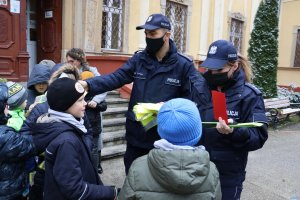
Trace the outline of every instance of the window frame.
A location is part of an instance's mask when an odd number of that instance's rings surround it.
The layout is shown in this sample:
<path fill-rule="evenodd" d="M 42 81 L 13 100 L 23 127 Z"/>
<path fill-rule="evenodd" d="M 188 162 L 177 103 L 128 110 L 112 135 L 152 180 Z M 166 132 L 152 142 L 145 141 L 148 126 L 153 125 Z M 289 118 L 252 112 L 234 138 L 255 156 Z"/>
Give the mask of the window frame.
<path fill-rule="evenodd" d="M 120 0 L 121 6 L 120 4 L 121 12 L 116 12 L 119 11 L 114 8 L 116 7 L 112 7 L 113 3 L 113 0 L 108 0 L 109 5 L 102 5 L 102 13 L 101 32 L 101 51 L 104 52 L 122 52 L 124 48 L 124 43 L 125 21 L 126 1 L 124 0 Z M 112 14 L 119 14 L 119 22 L 118 27 L 119 25 L 118 47 L 120 48 L 111 48 L 112 44 L 112 39 L 111 39 L 114 34 L 112 31 L 112 27 L 113 22 L 112 18 L 113 18 Z M 106 23 L 105 29 L 106 33 L 105 32 L 106 40 L 104 40 L 108 43 L 104 44 L 103 43 L 103 17 L 104 17 L 103 13 L 106 12 L 111 20 L 107 20 Z"/>
<path fill-rule="evenodd" d="M 236 13 L 232 13 L 229 15 L 228 34 L 228 40 L 232 42 L 237 49 L 237 50 L 239 53 L 243 53 L 245 44 L 245 35 L 246 19 L 243 14 L 242 14 L 238 12 Z M 232 37 L 235 38 L 237 38 L 237 36 L 231 32 L 232 28 L 233 21 L 236 21 L 241 23 L 241 34 L 240 40 L 239 38 L 240 43 L 239 47 L 236 47 L 236 46 L 233 39 L 232 41 Z"/>
<path fill-rule="evenodd" d="M 162 13 L 164 13 L 169 19 L 171 23 L 171 38 L 175 43 L 179 52 L 182 53 L 186 53 L 188 49 L 188 37 L 189 31 L 188 33 L 189 22 L 189 18 L 191 10 L 190 9 L 191 2 L 186 0 L 165 0 L 163 6 L 164 4 L 162 11 L 163 9 Z M 178 24 L 176 23 L 174 23 L 173 20 L 176 16 L 173 9 L 172 13 L 172 17 L 167 16 L 166 9 L 167 11 L 167 3 L 171 3 L 181 5 L 185 7 L 186 13 L 184 21 L 185 19 L 185 21 L 181 23 L 181 26 L 184 26 L 184 34 L 182 34 L 180 43 L 182 44 L 178 45 L 174 39 L 175 33 L 175 28 L 174 24 Z"/>
<path fill-rule="evenodd" d="M 298 68 L 300 68 L 300 28 L 299 26 L 296 30 L 295 39 L 295 44 L 293 60 L 293 67 Z M 295 60 L 298 58 L 298 61 Z M 298 55 L 299 57 L 296 56 Z M 297 64 L 299 65 L 296 65 Z"/>

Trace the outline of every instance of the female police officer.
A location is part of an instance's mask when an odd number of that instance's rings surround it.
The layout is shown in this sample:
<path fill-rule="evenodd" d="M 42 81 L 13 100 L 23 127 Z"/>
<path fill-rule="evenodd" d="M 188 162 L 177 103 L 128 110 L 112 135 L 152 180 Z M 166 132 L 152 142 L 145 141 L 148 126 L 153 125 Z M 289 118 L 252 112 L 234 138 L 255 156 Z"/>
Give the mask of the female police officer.
<path fill-rule="evenodd" d="M 261 127 L 249 128 L 251 127 L 241 128 L 230 128 L 221 117 L 215 128 L 203 128 L 203 136 L 200 143 L 204 145 L 209 153 L 211 161 L 215 163 L 220 173 L 220 177 L 223 200 L 235 200 L 240 198 L 242 188 L 242 184 L 245 179 L 245 170 L 247 162 L 248 152 L 261 148 L 268 138 L 267 129 L 267 119 L 265 115 L 265 110 L 262 96 L 260 91 L 254 86 L 250 84 L 251 80 L 251 70 L 247 62 L 242 56 L 238 56 L 236 49 L 230 42 L 223 40 L 219 40 L 214 42 L 210 45 L 206 60 L 201 65 L 209 70 L 204 73 L 203 77 L 195 76 L 191 77 L 192 87 L 192 100 L 197 103 L 203 121 L 214 121 L 211 91 L 216 90 L 225 93 L 226 99 L 226 104 L 228 117 L 239 123 L 248 122 L 261 122 L 265 125 Z"/>

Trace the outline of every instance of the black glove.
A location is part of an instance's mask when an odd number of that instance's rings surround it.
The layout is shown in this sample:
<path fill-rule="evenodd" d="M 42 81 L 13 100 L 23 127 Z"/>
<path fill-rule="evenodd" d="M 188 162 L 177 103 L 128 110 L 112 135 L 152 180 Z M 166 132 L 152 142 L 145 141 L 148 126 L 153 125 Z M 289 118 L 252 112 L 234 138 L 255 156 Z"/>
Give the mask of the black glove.
<path fill-rule="evenodd" d="M 94 108 L 98 110 L 97 111 L 103 112 L 107 110 L 107 104 L 105 100 L 97 104 L 96 108 Z"/>

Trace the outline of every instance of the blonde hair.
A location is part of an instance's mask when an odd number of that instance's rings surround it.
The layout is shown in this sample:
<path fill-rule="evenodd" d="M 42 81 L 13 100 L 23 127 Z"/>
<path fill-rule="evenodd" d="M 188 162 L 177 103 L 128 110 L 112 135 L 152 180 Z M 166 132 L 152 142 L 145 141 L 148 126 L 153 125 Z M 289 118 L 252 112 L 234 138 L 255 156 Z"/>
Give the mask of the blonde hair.
<path fill-rule="evenodd" d="M 249 62 L 245 57 L 240 54 L 238 54 L 238 59 L 237 61 L 240 67 L 241 66 L 243 68 L 245 75 L 245 79 L 247 80 L 244 80 L 248 83 L 252 83 L 252 70 Z"/>
<path fill-rule="evenodd" d="M 50 86 L 56 79 L 60 78 L 63 73 L 65 78 L 66 77 L 70 78 L 74 80 L 79 80 L 80 78 L 80 74 L 77 68 L 74 66 L 70 64 L 66 63 L 67 64 L 62 65 L 58 70 L 53 73 L 48 82 Z M 37 98 L 41 98 L 46 96 L 45 95 L 44 93 L 43 95 L 37 96 L 34 103 L 30 105 L 29 109 L 28 110 L 25 114 L 25 117 L 28 117 L 31 113 L 33 108 L 39 103 L 42 103 L 38 101 L 37 102 Z"/>
<path fill-rule="evenodd" d="M 63 74 L 69 78 L 76 80 L 79 80 L 80 78 L 80 74 L 78 69 L 74 66 L 70 64 L 66 63 L 67 64 L 62 65 L 58 70 L 54 72 L 50 78 L 49 83 L 49 85 L 55 81 L 56 79 L 61 78 L 59 77 Z"/>

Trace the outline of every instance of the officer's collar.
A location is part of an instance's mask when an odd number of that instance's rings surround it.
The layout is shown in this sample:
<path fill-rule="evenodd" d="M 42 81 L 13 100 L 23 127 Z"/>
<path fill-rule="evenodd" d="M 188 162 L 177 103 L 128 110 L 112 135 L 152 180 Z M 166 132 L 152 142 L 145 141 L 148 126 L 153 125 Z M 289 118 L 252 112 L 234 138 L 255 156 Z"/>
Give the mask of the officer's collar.
<path fill-rule="evenodd" d="M 174 42 L 170 39 L 169 42 L 169 46 L 170 48 L 166 55 L 162 60 L 163 61 L 157 61 L 157 58 L 153 55 L 149 54 L 146 49 L 143 52 L 143 56 L 142 54 L 141 59 L 145 60 L 148 63 L 152 63 L 154 59 L 156 62 L 160 62 L 163 65 L 169 65 L 173 63 L 177 60 L 176 53 L 177 53 L 177 49 Z"/>

